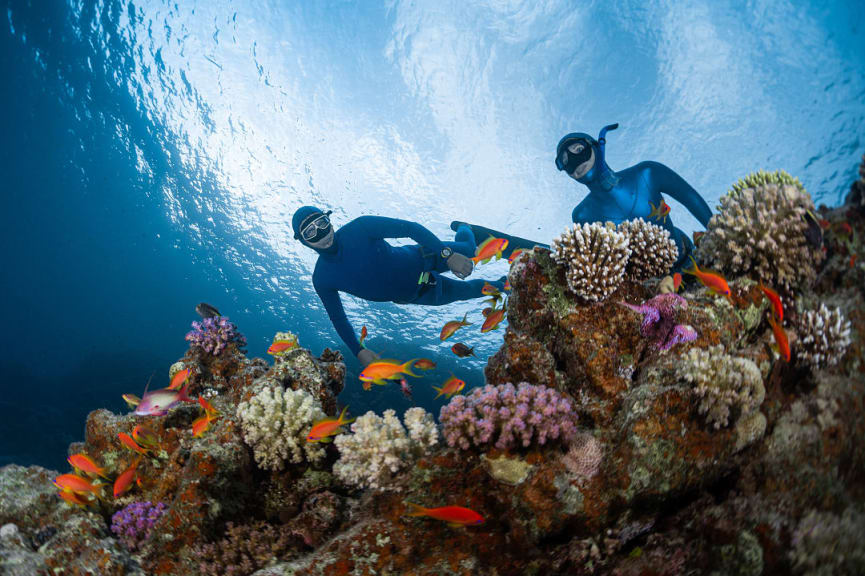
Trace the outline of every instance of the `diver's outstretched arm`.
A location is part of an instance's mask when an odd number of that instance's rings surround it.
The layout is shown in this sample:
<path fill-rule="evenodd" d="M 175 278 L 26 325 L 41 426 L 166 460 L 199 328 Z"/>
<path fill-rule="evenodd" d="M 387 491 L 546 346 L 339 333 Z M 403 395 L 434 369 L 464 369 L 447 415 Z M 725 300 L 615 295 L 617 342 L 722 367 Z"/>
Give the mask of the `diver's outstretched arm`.
<path fill-rule="evenodd" d="M 441 240 L 431 232 L 421 225 L 410 221 L 378 216 L 363 216 L 355 219 L 355 225 L 360 226 L 362 231 L 372 238 L 410 238 L 426 249 L 438 254 L 445 247 Z"/>
<path fill-rule="evenodd" d="M 692 187 L 679 175 L 671 169 L 660 163 L 648 160 L 652 183 L 657 182 L 659 191 L 670 196 L 688 209 L 704 227 L 707 227 L 712 215 L 711 209 L 699 193 Z"/>
<path fill-rule="evenodd" d="M 339 294 L 337 290 L 329 289 L 325 289 L 314 285 L 317 293 L 322 302 L 331 321 L 339 336 L 354 355 L 357 356 L 361 349 L 360 344 L 346 316 Z"/>

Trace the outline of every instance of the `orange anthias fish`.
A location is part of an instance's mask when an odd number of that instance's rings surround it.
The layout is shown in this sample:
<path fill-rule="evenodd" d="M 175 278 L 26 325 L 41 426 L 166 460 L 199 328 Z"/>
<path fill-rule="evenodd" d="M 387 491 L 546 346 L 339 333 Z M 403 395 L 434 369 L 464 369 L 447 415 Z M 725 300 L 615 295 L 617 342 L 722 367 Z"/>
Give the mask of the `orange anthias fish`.
<path fill-rule="evenodd" d="M 651 213 L 649 215 L 649 219 L 656 218 L 661 221 L 665 222 L 667 217 L 671 211 L 671 207 L 662 198 L 660 205 L 656 208 L 653 203 L 649 202 L 649 204 L 652 209 Z"/>
<path fill-rule="evenodd" d="M 344 419 L 348 406 L 345 406 L 337 419 L 330 418 L 318 422 L 314 424 L 307 437 L 307 442 L 332 442 L 332 436 L 342 433 L 341 426 L 354 422 L 354 418 L 348 420 Z"/>
<path fill-rule="evenodd" d="M 55 478 L 54 483 L 57 488 L 64 491 L 69 491 L 80 494 L 86 493 L 90 493 L 98 497 L 100 492 L 99 485 L 93 483 L 86 478 L 73 474 L 64 474 Z"/>
<path fill-rule="evenodd" d="M 209 418 L 214 419 L 218 416 L 219 412 L 212 406 L 208 400 L 199 395 L 198 400 L 199 405 L 203 408 L 206 414 Z"/>
<path fill-rule="evenodd" d="M 719 274 L 709 271 L 700 270 L 695 260 L 691 257 L 693 268 L 683 272 L 696 276 L 700 282 L 710 290 L 714 294 L 725 296 L 732 305 L 731 291 L 725 279 Z"/>
<path fill-rule="evenodd" d="M 440 340 L 443 341 L 447 340 L 450 337 L 460 328 L 464 326 L 468 326 L 472 324 L 466 321 L 467 313 L 466 313 L 461 321 L 451 321 L 445 324 L 441 331 L 440 336 Z"/>
<path fill-rule="evenodd" d="M 189 376 L 190 372 L 189 367 L 179 371 L 173 376 L 167 390 L 178 390 L 183 384 Z"/>
<path fill-rule="evenodd" d="M 425 358 L 421 358 L 414 363 L 413 367 L 423 370 L 430 370 L 436 368 L 436 363 L 430 360 Z"/>
<path fill-rule="evenodd" d="M 209 416 L 205 415 L 195 419 L 192 424 L 192 432 L 194 437 L 198 437 L 202 436 L 205 431 L 209 428 L 210 423 L 212 419 Z"/>
<path fill-rule="evenodd" d="M 449 400 L 454 395 L 460 392 L 465 386 L 465 382 L 457 378 L 452 374 L 450 378 L 443 384 L 441 388 L 433 386 L 432 388 L 438 392 L 438 395 L 434 398 L 436 399 L 445 394 Z"/>
<path fill-rule="evenodd" d="M 511 290 L 511 286 L 509 282 L 509 280 L 506 280 L 504 285 L 503 288 L 505 291 L 509 291 Z"/>
<path fill-rule="evenodd" d="M 477 245 L 475 256 L 471 260 L 476 264 L 489 262 L 494 256 L 498 259 L 502 259 L 502 251 L 505 250 L 508 244 L 508 240 L 503 238 L 496 238 L 490 235 L 490 237 L 478 246 Z"/>
<path fill-rule="evenodd" d="M 498 328 L 498 325 L 503 321 L 505 313 L 505 308 L 503 307 L 498 309 L 494 308 L 487 313 L 485 320 L 481 328 L 481 332 L 485 333 Z"/>
<path fill-rule="evenodd" d="M 371 382 L 380 385 L 387 385 L 386 380 L 395 379 L 399 379 L 401 373 L 417 377 L 419 376 L 411 371 L 411 365 L 418 360 L 413 359 L 401 364 L 394 360 L 383 360 L 369 364 L 359 375 L 359 379 L 363 382 Z"/>
<path fill-rule="evenodd" d="M 681 273 L 677 272 L 673 274 L 673 281 L 674 291 L 676 294 L 679 290 L 681 286 L 682 282 L 682 277 Z"/>
<path fill-rule="evenodd" d="M 298 347 L 298 342 L 296 337 L 274 341 L 267 350 L 267 353 L 274 356 L 279 355 L 285 352 L 289 351 Z"/>
<path fill-rule="evenodd" d="M 776 322 L 771 315 L 768 320 L 771 327 L 772 327 L 775 340 L 777 345 L 778 351 L 785 360 L 789 364 L 791 355 L 788 341 L 785 330 Z"/>
<path fill-rule="evenodd" d="M 98 466 L 92 458 L 83 453 L 79 453 L 68 457 L 67 460 L 74 468 L 83 473 L 90 476 L 100 476 L 106 479 L 105 469 Z"/>
<path fill-rule="evenodd" d="M 93 504 L 93 500 L 87 498 L 80 494 L 71 491 L 65 490 L 61 490 L 59 493 L 60 498 L 61 498 L 68 503 L 84 508 L 92 504 Z"/>
<path fill-rule="evenodd" d="M 116 498 L 128 491 L 131 487 L 137 471 L 137 467 L 140 462 L 140 458 L 136 458 L 131 465 L 120 474 L 116 479 L 113 486 L 113 492 L 114 498 Z"/>
<path fill-rule="evenodd" d="M 485 282 L 482 288 L 481 293 L 486 296 L 499 296 L 501 293 L 497 288 L 488 282 Z"/>
<path fill-rule="evenodd" d="M 525 252 L 525 250 L 523 249 L 518 248 L 518 249 L 513 250 L 508 259 L 509 264 L 513 264 L 519 256 Z"/>
<path fill-rule="evenodd" d="M 132 431 L 132 438 L 141 446 L 148 449 L 157 447 L 159 442 L 158 437 L 147 427 L 140 425 L 136 425 Z"/>
<path fill-rule="evenodd" d="M 123 445 L 133 451 L 142 455 L 146 455 L 147 450 L 136 443 L 134 439 L 127 434 L 122 432 L 118 433 L 118 437 Z"/>
<path fill-rule="evenodd" d="M 360 340 L 359 338 L 359 343 L 361 347 L 365 347 L 364 342 L 368 335 L 367 327 L 363 324 L 361 331 Z"/>
<path fill-rule="evenodd" d="M 141 398 L 133 394 L 123 394 L 122 397 L 125 402 L 126 402 L 130 409 L 134 409 L 141 403 Z"/>
<path fill-rule="evenodd" d="M 760 283 L 759 286 L 772 305 L 774 317 L 778 323 L 782 323 L 784 313 L 781 299 L 778 293 L 772 289 Z"/>
<path fill-rule="evenodd" d="M 446 522 L 450 527 L 458 527 L 484 524 L 484 518 L 476 512 L 468 508 L 457 506 L 447 506 L 435 508 L 427 508 L 408 502 L 405 503 L 410 509 L 406 516 L 417 517 L 426 516 Z"/>

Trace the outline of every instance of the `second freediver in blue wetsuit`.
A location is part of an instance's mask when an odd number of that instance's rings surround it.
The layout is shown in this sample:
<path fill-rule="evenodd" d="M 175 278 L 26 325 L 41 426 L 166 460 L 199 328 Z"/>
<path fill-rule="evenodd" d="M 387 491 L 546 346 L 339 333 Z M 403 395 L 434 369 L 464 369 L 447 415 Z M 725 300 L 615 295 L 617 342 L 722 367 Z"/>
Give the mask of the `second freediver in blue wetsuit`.
<path fill-rule="evenodd" d="M 486 280 L 462 280 L 473 272 L 472 258 L 476 248 L 472 231 L 467 227 L 458 228 L 454 242 L 443 242 L 423 226 L 409 221 L 376 216 L 363 216 L 355 219 L 335 231 L 330 221 L 330 213 L 311 206 L 303 206 L 296 211 L 292 219 L 294 237 L 319 254 L 313 275 L 313 284 L 339 336 L 364 367 L 378 357 L 372 351 L 361 347 L 344 311 L 339 292 L 344 292 L 369 301 L 404 303 L 437 306 L 457 301 L 483 297 L 481 290 Z M 418 244 L 392 247 L 385 238 L 410 238 Z M 505 282 L 503 278 L 498 281 L 488 281 L 502 291 Z M 442 276 L 447 271 L 454 273 L 460 280 Z"/>
<path fill-rule="evenodd" d="M 572 221 L 576 224 L 611 221 L 616 224 L 641 217 L 670 231 L 671 237 L 676 243 L 679 255 L 673 270 L 679 270 L 683 264 L 687 263 L 689 254 L 693 251 L 693 244 L 687 235 L 673 225 L 671 218 L 650 218 L 654 206 L 659 208 L 663 199 L 662 193 L 670 196 L 687 208 L 703 226 L 707 226 L 712 214 L 710 208 L 700 195 L 679 175 L 665 165 L 652 161 L 645 161 L 619 172 L 614 172 L 605 162 L 605 136 L 607 131 L 617 128 L 618 124 L 603 127 L 597 140 L 585 133 L 571 133 L 562 138 L 557 146 L 556 167 L 589 188 L 589 193 L 572 212 Z M 478 226 L 471 225 L 477 243 L 491 235 L 509 239 L 508 252 L 518 248 L 529 249 L 535 246 L 549 247 L 547 245 L 516 237 Z M 467 224 L 455 220 L 450 226 L 454 229 Z"/>
<path fill-rule="evenodd" d="M 663 199 L 662 193 L 669 195 L 691 212 L 703 226 L 707 226 L 712 215 L 709 207 L 700 195 L 680 176 L 665 165 L 652 161 L 644 161 L 618 172 L 613 171 L 605 162 L 605 133 L 617 128 L 619 124 L 611 124 L 602 129 L 597 140 L 584 133 L 572 133 L 563 137 L 557 146 L 556 167 L 589 188 L 589 194 L 572 211 L 572 221 L 576 224 L 611 221 L 615 224 L 640 217 L 669 231 L 678 248 L 679 256 L 673 268 L 678 270 L 687 260 L 694 247 L 688 235 L 673 225 L 671 218 L 650 218 L 654 207 L 661 207 Z"/>

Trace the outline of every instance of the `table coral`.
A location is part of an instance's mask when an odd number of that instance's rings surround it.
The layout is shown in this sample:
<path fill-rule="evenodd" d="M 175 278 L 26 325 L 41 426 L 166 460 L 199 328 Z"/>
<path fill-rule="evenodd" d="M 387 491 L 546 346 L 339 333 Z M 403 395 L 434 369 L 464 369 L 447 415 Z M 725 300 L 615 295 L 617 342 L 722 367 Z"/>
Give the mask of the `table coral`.
<path fill-rule="evenodd" d="M 420 408 L 408 409 L 404 417 L 405 427 L 399 421 L 394 410 L 385 410 L 382 418 L 371 411 L 359 417 L 351 426 L 351 434 L 338 435 L 334 441 L 340 453 L 340 459 L 334 464 L 333 473 L 349 485 L 379 489 L 387 488 L 396 473 L 438 444 L 438 433 L 432 415 Z"/>
<path fill-rule="evenodd" d="M 605 299 L 616 290 L 624 277 L 626 267 L 631 251 L 626 234 L 615 230 L 615 226 L 595 223 L 579 225 L 574 224 L 572 229 L 568 229 L 558 238 L 553 240 L 553 259 L 560 265 L 566 268 L 567 283 L 572 292 L 589 301 L 599 301 Z"/>
<path fill-rule="evenodd" d="M 306 442 L 306 435 L 314 422 L 326 417 L 318 402 L 306 390 L 283 390 L 277 386 L 266 384 L 260 386 L 254 395 L 248 400 L 240 403 L 236 409 L 244 442 L 253 448 L 255 460 L 260 468 L 274 470 L 282 470 L 287 463 L 318 462 L 324 457 L 324 451 L 320 444 Z"/>
<path fill-rule="evenodd" d="M 469 395 L 455 397 L 441 409 L 440 416 L 444 436 L 449 446 L 459 446 L 463 451 L 473 446 L 484 448 L 493 446 L 500 450 L 521 447 L 526 448 L 534 444 L 543 445 L 550 441 L 558 440 L 566 442 L 572 439 L 576 433 L 576 418 L 570 399 L 550 387 L 521 383 L 516 387 L 511 383 L 496 386 L 488 385 L 476 389 Z"/>

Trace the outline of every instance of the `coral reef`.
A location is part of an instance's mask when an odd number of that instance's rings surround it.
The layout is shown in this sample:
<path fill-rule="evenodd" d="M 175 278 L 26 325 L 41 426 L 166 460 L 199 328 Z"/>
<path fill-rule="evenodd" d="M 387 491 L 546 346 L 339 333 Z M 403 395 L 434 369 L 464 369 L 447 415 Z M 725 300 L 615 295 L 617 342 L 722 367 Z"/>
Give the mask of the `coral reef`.
<path fill-rule="evenodd" d="M 711 218 L 706 235 L 702 238 L 698 252 L 700 258 L 729 276 L 744 275 L 771 285 L 794 289 L 809 284 L 816 277 L 816 266 L 824 257 L 819 247 L 809 243 L 806 237 L 808 226 L 807 214 L 816 210 L 810 197 L 800 182 L 782 171 L 771 173 L 761 171 L 750 175 L 733 185 L 732 190 L 722 197 L 718 211 Z"/>
<path fill-rule="evenodd" d="M 589 301 L 570 290 L 567 270 L 542 248 L 524 253 L 510 268 L 509 320 L 502 346 L 485 366 L 487 385 L 443 406 L 440 418 L 447 442 L 439 442 L 430 415 L 419 409 L 360 418 L 354 434 L 345 434 L 310 459 L 297 435 L 319 413 L 333 416 L 346 373 L 340 354 L 326 349 L 319 357 L 294 346 L 269 362 L 246 357 L 234 343 L 215 355 L 193 345 L 180 361 L 195 374 L 189 393 L 203 395 L 221 415 L 202 435 L 192 436 L 192 424 L 203 412 L 198 404 L 181 404 L 162 417 L 94 411 L 87 417 L 84 440 L 70 445 L 68 453 L 92 455 L 112 481 L 135 460 L 139 463 L 128 493 L 80 508 L 61 501 L 51 481 L 60 473 L 12 465 L 0 468 L 0 571 L 11 574 L 124 575 L 254 574 L 258 576 L 382 574 L 513 576 L 527 575 L 854 574 L 862 573 L 865 464 L 865 264 L 853 258 L 862 248 L 865 220 L 851 193 L 850 204 L 816 213 L 827 254 L 814 283 L 802 281 L 784 317 L 796 360 L 789 364 L 769 350 L 765 322 L 768 306 L 756 281 L 733 274 L 730 300 L 715 298 L 686 283 L 680 293 L 653 302 L 660 281 L 622 278 L 612 299 Z M 111 517 L 136 502 L 163 502 L 167 506 L 132 553 L 110 529 Z M 483 517 L 485 523 L 456 530 L 438 519 L 407 516 L 409 502 L 426 507 L 467 507 Z M 843 354 L 820 343 L 820 369 L 803 361 L 803 341 L 820 316 L 830 344 L 849 338 Z M 695 339 L 663 351 L 654 333 L 662 323 L 693 327 Z M 136 455 L 119 443 L 118 433 L 131 434 L 138 425 L 152 431 L 152 449 Z M 763 176 L 740 185 L 740 194 L 761 186 L 798 187 L 780 176 Z M 259 466 L 243 435 L 257 426 L 266 464 Z"/>
<path fill-rule="evenodd" d="M 319 403 L 305 390 L 282 389 L 269 383 L 265 383 L 258 386 L 251 398 L 240 403 L 236 409 L 244 442 L 253 449 L 255 460 L 259 467 L 277 471 L 283 469 L 287 463 L 318 462 L 324 457 L 324 450 L 320 444 L 306 442 L 306 436 L 313 424 L 326 416 Z"/>
<path fill-rule="evenodd" d="M 678 370 L 680 377 L 693 385 L 695 394 L 700 398 L 699 411 L 714 428 L 726 427 L 731 420 L 736 421 L 740 415 L 746 415 L 758 409 L 765 397 L 765 390 L 759 367 L 751 360 L 727 354 L 721 344 L 707 349 L 692 348 L 684 357 Z"/>
<path fill-rule="evenodd" d="M 797 349 L 797 359 L 813 369 L 837 365 L 851 343 L 850 331 L 851 325 L 839 308 L 828 309 L 822 301 L 819 308 L 815 310 L 807 310 L 799 314 L 797 329 L 799 337 Z"/>
<path fill-rule="evenodd" d="M 160 502 L 154 504 L 148 501 L 134 502 L 112 515 L 111 530 L 124 545 L 131 551 L 137 550 L 149 537 L 155 524 L 165 511 L 166 507 L 164 503 Z"/>
<path fill-rule="evenodd" d="M 217 357 L 228 345 L 233 344 L 240 348 L 246 346 L 246 338 L 238 332 L 236 325 L 223 315 L 207 318 L 200 322 L 192 321 L 192 330 L 186 334 L 186 340 L 190 342 L 190 347 L 197 347 Z"/>
<path fill-rule="evenodd" d="M 661 350 L 668 350 L 676 344 L 690 342 L 697 338 L 696 330 L 692 326 L 677 324 L 678 310 L 687 308 L 687 301 L 682 297 L 674 293 L 666 293 L 658 295 L 638 306 L 622 302 L 626 307 L 643 315 L 640 330 L 642 336 L 651 342 L 653 346 Z"/>
<path fill-rule="evenodd" d="M 298 537 L 289 531 L 280 529 L 264 522 L 236 525 L 230 521 L 226 526 L 225 534 L 220 541 L 201 545 L 192 552 L 198 559 L 198 574 L 209 576 L 248 576 L 256 571 L 285 558 L 291 551 Z"/>
<path fill-rule="evenodd" d="M 623 222 L 618 225 L 617 230 L 624 233 L 627 237 L 631 252 L 626 267 L 626 273 L 631 280 L 638 281 L 658 277 L 662 277 L 668 273 L 678 258 L 678 250 L 676 244 L 672 239 L 668 230 L 639 218 Z"/>
<path fill-rule="evenodd" d="M 334 442 L 340 453 L 340 457 L 333 467 L 334 474 L 349 485 L 364 488 L 383 489 L 389 486 L 397 472 L 414 463 L 418 458 L 438 444 L 438 432 L 432 416 L 421 408 L 411 408 L 404 414 L 405 428 L 399 421 L 394 410 L 385 410 L 382 418 L 371 411 L 359 417 L 351 425 L 351 434 L 343 434 L 336 437 Z"/>
<path fill-rule="evenodd" d="M 550 441 L 569 441 L 576 433 L 575 421 L 571 401 L 551 388 L 522 383 L 516 387 L 508 383 L 498 386 L 487 385 L 466 396 L 457 396 L 441 409 L 440 416 L 444 436 L 448 444 L 466 450 L 472 446 L 481 447 L 492 445 L 501 450 L 519 447 L 527 448 L 533 444 L 543 445 Z"/>
<path fill-rule="evenodd" d="M 567 284 L 571 291 L 590 302 L 603 300 L 613 293 L 622 281 L 631 251 L 628 244 L 628 238 L 625 233 L 617 232 L 613 226 L 593 223 L 579 225 L 575 224 L 552 243 L 554 260 L 566 268 Z"/>

